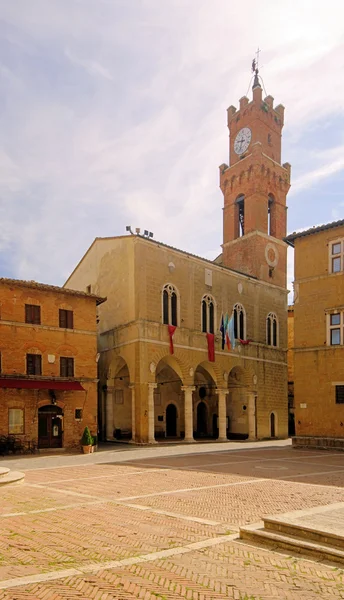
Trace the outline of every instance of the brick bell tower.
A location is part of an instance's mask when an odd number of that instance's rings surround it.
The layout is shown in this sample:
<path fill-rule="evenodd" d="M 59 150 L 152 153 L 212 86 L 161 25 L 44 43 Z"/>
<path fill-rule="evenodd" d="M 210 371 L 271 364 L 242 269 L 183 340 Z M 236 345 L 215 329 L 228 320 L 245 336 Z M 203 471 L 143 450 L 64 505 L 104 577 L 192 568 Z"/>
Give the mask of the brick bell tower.
<path fill-rule="evenodd" d="M 246 97 L 241 98 L 239 111 L 233 105 L 228 108 L 228 126 L 230 134 L 230 165 L 220 165 L 220 186 L 224 196 L 223 223 L 223 265 L 248 274 L 281 287 L 286 287 L 287 255 L 287 246 L 283 239 L 286 235 L 287 208 L 286 197 L 290 187 L 290 174 L 291 168 L 289 163 L 281 164 L 281 139 L 284 120 L 284 107 L 280 105 L 273 107 L 273 96 L 268 96 L 263 99 L 257 63 L 254 59 L 252 66 L 254 77 L 252 102 Z"/>

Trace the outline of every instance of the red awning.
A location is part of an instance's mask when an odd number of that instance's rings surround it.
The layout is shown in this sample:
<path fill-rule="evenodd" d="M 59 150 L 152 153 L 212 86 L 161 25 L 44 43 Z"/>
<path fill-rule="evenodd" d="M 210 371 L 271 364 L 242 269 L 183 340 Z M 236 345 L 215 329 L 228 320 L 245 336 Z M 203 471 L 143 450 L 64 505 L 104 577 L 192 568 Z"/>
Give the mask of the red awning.
<path fill-rule="evenodd" d="M 66 381 L 44 380 L 25 379 L 15 378 L 0 378 L 0 388 L 13 388 L 20 389 L 18 388 L 29 389 L 47 389 L 65 391 L 85 391 L 80 382 L 78 381 Z"/>

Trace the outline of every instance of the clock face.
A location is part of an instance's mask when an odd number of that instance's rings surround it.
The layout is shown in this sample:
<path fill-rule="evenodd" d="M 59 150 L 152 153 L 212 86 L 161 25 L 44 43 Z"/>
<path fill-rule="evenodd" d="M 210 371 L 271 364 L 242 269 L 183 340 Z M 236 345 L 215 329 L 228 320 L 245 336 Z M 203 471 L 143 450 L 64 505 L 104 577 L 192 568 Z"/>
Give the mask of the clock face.
<path fill-rule="evenodd" d="M 251 130 L 247 127 L 246 127 L 244 128 L 243 128 L 238 132 L 234 141 L 234 150 L 236 154 L 240 155 L 244 153 L 247 149 L 251 141 L 252 134 Z"/>

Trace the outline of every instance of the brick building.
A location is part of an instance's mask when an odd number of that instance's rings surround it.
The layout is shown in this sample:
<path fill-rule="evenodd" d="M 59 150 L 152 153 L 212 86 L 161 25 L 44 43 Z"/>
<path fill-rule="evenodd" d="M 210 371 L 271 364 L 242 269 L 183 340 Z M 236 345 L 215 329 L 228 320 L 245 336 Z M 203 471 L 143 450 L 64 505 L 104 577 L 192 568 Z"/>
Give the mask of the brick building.
<path fill-rule="evenodd" d="M 192 439 L 210 436 L 221 440 L 232 439 L 286 437 L 288 433 L 287 364 L 286 354 L 287 340 L 286 243 L 282 240 L 286 234 L 286 196 L 290 186 L 290 164 L 281 165 L 281 135 L 285 109 L 280 105 L 274 108 L 271 95 L 263 100 L 261 87 L 256 76 L 253 88 L 253 100 L 241 98 L 239 111 L 232 106 L 228 109 L 228 125 L 230 133 L 230 163 L 220 165 L 220 184 L 224 199 L 223 252 L 215 261 L 210 261 L 155 241 L 146 236 L 132 235 L 96 239 L 66 282 L 67 287 L 107 296 L 107 302 L 99 308 L 99 330 L 100 374 L 102 395 L 100 415 L 104 437 L 109 440 L 125 435 L 140 443 L 152 443 L 161 437 Z M 221 317 L 232 316 L 234 344 L 223 348 L 220 331 Z"/>
<path fill-rule="evenodd" d="M 285 240 L 295 248 L 294 318 L 294 385 L 296 436 L 292 442 L 297 445 L 340 446 L 344 449 L 344 374 L 343 370 L 344 358 L 344 220 L 343 220 L 289 235 Z"/>
<path fill-rule="evenodd" d="M 287 354 L 288 372 L 288 407 L 289 415 L 288 413 L 289 425 L 289 436 L 295 435 L 295 423 L 294 400 L 294 308 L 292 305 L 288 307 L 288 350 Z"/>
<path fill-rule="evenodd" d="M 97 434 L 97 367 L 96 306 L 104 300 L 86 293 L 33 282 L 1 278 L 0 286 L 0 435 L 5 436 L 13 434 L 24 443 L 31 442 L 41 448 L 57 448 L 79 446 L 83 429 L 87 424 L 93 433 Z"/>

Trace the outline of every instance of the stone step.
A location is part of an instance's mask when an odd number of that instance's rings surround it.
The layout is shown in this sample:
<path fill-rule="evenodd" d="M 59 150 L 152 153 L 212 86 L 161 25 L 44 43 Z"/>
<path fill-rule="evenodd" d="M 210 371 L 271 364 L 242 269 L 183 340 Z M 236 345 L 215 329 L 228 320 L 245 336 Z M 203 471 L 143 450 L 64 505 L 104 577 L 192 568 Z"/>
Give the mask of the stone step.
<path fill-rule="evenodd" d="M 321 544 L 314 541 L 307 541 L 304 539 L 291 536 L 253 527 L 248 526 L 244 528 L 240 528 L 240 539 L 253 541 L 258 544 L 280 549 L 285 549 L 294 553 L 310 556 L 319 560 L 324 560 L 337 563 L 344 564 L 344 551 L 338 548 L 325 544 Z"/>
<path fill-rule="evenodd" d="M 25 477 L 25 473 L 17 471 L 10 471 L 6 474 L 1 476 L 0 479 L 0 487 L 3 486 L 10 484 L 18 483 L 22 481 Z"/>
<path fill-rule="evenodd" d="M 290 522 L 272 518 L 264 518 L 264 530 L 280 534 L 284 534 L 298 538 L 326 545 L 334 546 L 344 551 L 344 537 L 335 533 L 302 525 Z"/>
<path fill-rule="evenodd" d="M 10 469 L 5 467 L 0 467 L 0 478 L 5 475 L 10 471 Z"/>

